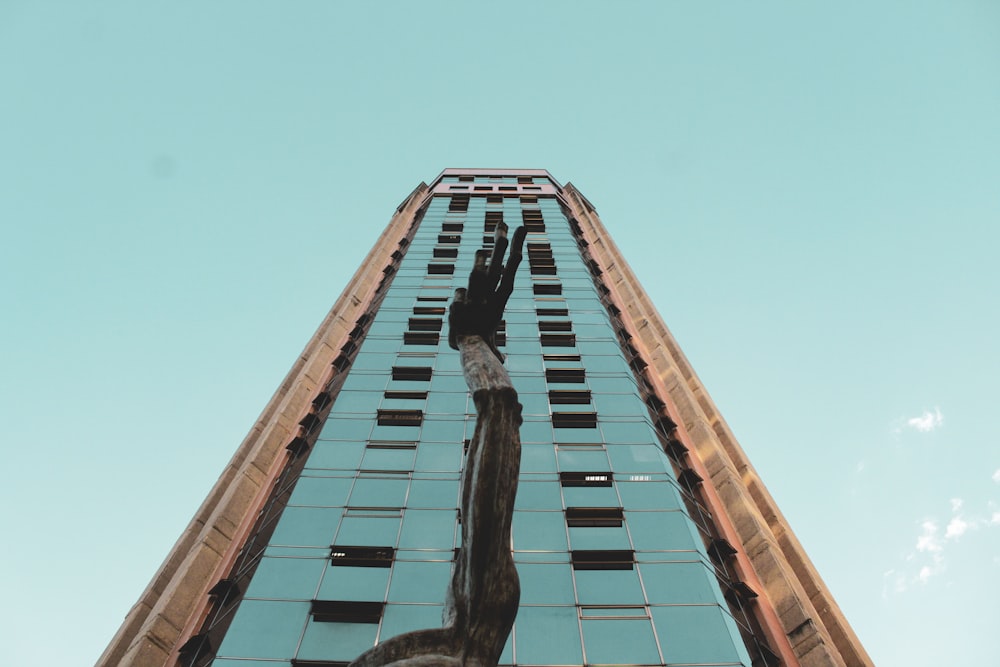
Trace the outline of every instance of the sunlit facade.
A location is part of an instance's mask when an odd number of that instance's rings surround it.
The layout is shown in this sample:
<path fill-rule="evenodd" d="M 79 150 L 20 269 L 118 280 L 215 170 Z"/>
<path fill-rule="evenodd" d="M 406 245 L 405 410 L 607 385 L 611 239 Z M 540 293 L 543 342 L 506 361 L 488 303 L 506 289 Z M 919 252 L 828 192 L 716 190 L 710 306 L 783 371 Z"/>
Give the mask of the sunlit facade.
<path fill-rule="evenodd" d="M 194 523 L 196 536 L 170 556 L 160 579 L 190 593 L 186 611 L 175 614 L 161 664 L 222 667 L 343 665 L 380 640 L 408 631 L 438 626 L 461 528 L 458 497 L 465 445 L 476 420 L 456 353 L 447 344 L 447 307 L 454 289 L 466 283 L 476 250 L 491 247 L 496 224 L 527 225 L 525 256 L 498 341 L 523 407 L 521 472 L 511 544 L 523 591 L 518 616 L 500 662 L 506 665 L 705 665 L 868 664 L 848 625 L 826 622 L 818 609 L 805 607 L 812 593 L 776 537 L 772 549 L 788 566 L 773 571 L 753 561 L 747 547 L 769 542 L 750 533 L 727 485 L 738 476 L 717 474 L 717 452 L 702 453 L 703 424 L 689 417 L 692 402 L 667 386 L 672 377 L 658 369 L 673 341 L 658 332 L 660 347 L 648 342 L 656 322 L 636 311 L 641 302 L 619 276 L 631 276 L 586 199 L 542 170 L 446 170 L 429 186 L 421 185 L 403 202 L 381 239 L 276 396 L 216 490 Z M 135 632 L 120 633 L 102 660 L 153 654 L 155 606 L 179 608 L 157 591 Z M 209 524 L 222 536 L 209 567 L 196 566 Z M 801 606 L 807 627 L 790 628 L 789 599 Z M 242 495 L 228 492 L 256 474 L 259 483 Z"/>

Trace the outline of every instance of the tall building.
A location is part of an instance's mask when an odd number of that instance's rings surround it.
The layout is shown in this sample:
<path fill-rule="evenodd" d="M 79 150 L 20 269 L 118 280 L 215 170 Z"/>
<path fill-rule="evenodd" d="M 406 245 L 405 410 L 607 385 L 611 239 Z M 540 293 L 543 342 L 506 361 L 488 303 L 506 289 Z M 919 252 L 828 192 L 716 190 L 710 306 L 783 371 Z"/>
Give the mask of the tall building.
<path fill-rule="evenodd" d="M 491 246 L 497 223 L 528 227 L 525 255 L 498 339 L 523 407 L 521 472 L 511 539 L 522 591 L 519 611 L 501 665 L 871 665 L 871 661 L 586 197 L 570 184 L 562 186 L 545 170 L 451 169 L 409 194 L 282 384 L 98 663 L 237 667 L 345 664 L 376 642 L 406 631 L 438 626 L 461 525 L 458 508 L 463 449 L 476 421 L 456 352 L 447 345 L 446 309 L 455 288 L 467 281 L 476 250 Z"/>

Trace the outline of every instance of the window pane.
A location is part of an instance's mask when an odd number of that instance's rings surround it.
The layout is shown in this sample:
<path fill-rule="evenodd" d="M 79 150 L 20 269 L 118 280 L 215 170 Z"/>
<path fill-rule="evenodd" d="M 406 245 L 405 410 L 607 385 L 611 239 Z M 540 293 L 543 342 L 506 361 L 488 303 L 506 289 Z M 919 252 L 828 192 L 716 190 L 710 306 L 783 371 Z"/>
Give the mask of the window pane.
<path fill-rule="evenodd" d="M 343 510 L 339 508 L 289 507 L 283 511 L 276 528 L 269 543 L 274 545 L 297 546 L 329 546 L 342 514 Z"/>
<path fill-rule="evenodd" d="M 518 562 L 516 565 L 520 579 L 521 593 L 521 604 L 575 604 L 575 598 L 571 567 L 564 563 L 526 563 Z"/>
<path fill-rule="evenodd" d="M 407 501 L 407 507 L 416 508 L 436 508 L 453 509 L 458 508 L 459 480 L 456 478 L 441 480 L 415 479 L 411 482 L 409 494 Z"/>
<path fill-rule="evenodd" d="M 520 608 L 515 624 L 515 658 L 518 665 L 583 665 L 583 657 L 581 653 L 578 615 L 575 607 L 536 607 L 526 606 Z M 619 662 L 616 658 L 605 661 L 609 663 Z M 553 637 L 558 637 L 560 641 L 553 641 Z"/>
<path fill-rule="evenodd" d="M 650 621 L 646 619 L 612 619 L 606 620 L 584 619 L 582 625 L 588 664 L 660 664 L 660 658 Z M 703 660 L 699 659 L 694 662 L 701 664 Z"/>
<path fill-rule="evenodd" d="M 323 660 L 352 661 L 361 653 L 374 645 L 378 624 L 370 623 L 336 623 L 309 621 L 297 655 L 299 660 Z"/>
<path fill-rule="evenodd" d="M 317 599 L 330 600 L 373 601 L 383 601 L 389 579 L 390 568 L 376 567 L 357 567 L 327 566 L 319 594 Z"/>
<path fill-rule="evenodd" d="M 697 547 L 688 516 L 680 511 L 661 512 L 655 511 L 626 511 L 626 522 L 636 550 L 693 551 Z"/>
<path fill-rule="evenodd" d="M 747 665 L 751 664 L 741 641 L 738 649 L 731 637 L 739 636 L 733 620 L 716 606 L 668 606 L 651 608 L 651 613 L 664 649 L 665 659 L 668 663 L 691 663 L 737 662 Z"/>
<path fill-rule="evenodd" d="M 311 558 L 274 558 L 264 557 L 261 561 L 246 591 L 245 598 L 271 598 L 309 600 L 314 599 L 320 579 L 329 559 Z"/>
<path fill-rule="evenodd" d="M 514 548 L 519 551 L 567 551 L 566 529 L 563 512 L 537 512 L 515 511 L 513 519 L 513 528 Z"/>
<path fill-rule="evenodd" d="M 593 605 L 610 605 L 614 604 L 641 605 L 646 604 L 636 569 L 630 570 L 574 570 L 578 600 L 580 604 Z"/>
<path fill-rule="evenodd" d="M 400 517 L 380 517 L 376 518 L 361 516 L 347 516 L 342 519 L 335 543 L 347 546 L 373 545 L 386 546 L 396 546 L 400 524 Z"/>
<path fill-rule="evenodd" d="M 384 610 L 381 631 L 382 640 L 407 632 L 430 628 L 438 628 L 442 626 L 442 619 L 443 605 L 411 604 L 387 604 Z"/>
<path fill-rule="evenodd" d="M 443 603 L 451 576 L 452 564 L 448 562 L 401 562 L 397 561 L 392 568 L 392 578 L 389 591 L 389 599 L 395 602 L 416 602 Z"/>
<path fill-rule="evenodd" d="M 218 657 L 288 658 L 293 655 L 304 625 L 308 622 L 310 602 L 297 602 L 244 600 L 217 653 Z"/>
<path fill-rule="evenodd" d="M 725 604 L 720 591 L 717 581 L 706 565 L 701 562 L 677 562 L 673 563 L 642 563 L 639 567 L 649 604 L 695 604 L 704 603 Z"/>
<path fill-rule="evenodd" d="M 399 545 L 402 549 L 449 549 L 455 547 L 456 510 L 435 510 L 407 509 L 404 513 L 404 520 Z"/>
<path fill-rule="evenodd" d="M 294 490 L 289 500 L 289 505 L 303 505 L 333 507 L 343 507 L 346 503 L 349 494 L 354 481 L 352 477 L 325 477 L 303 476 L 296 482 Z"/>

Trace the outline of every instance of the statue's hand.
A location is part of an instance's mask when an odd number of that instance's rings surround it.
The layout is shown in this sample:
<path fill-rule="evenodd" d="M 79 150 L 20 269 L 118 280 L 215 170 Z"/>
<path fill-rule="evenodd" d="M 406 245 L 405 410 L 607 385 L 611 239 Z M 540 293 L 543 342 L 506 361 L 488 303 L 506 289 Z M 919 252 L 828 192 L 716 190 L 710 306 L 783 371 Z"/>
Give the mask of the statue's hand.
<path fill-rule="evenodd" d="M 454 349 L 458 349 L 458 339 L 463 336 L 480 336 L 487 342 L 494 353 L 502 362 L 503 358 L 495 343 L 496 331 L 502 319 L 504 309 L 512 292 L 515 274 L 522 258 L 522 249 L 526 233 L 524 226 L 518 228 L 514 234 L 510 256 L 506 265 L 503 264 L 503 257 L 508 246 L 507 227 L 504 223 L 498 223 L 495 235 L 495 243 L 492 254 L 487 250 L 477 251 L 473 269 L 470 275 L 467 289 L 458 289 L 449 310 L 449 344 Z"/>

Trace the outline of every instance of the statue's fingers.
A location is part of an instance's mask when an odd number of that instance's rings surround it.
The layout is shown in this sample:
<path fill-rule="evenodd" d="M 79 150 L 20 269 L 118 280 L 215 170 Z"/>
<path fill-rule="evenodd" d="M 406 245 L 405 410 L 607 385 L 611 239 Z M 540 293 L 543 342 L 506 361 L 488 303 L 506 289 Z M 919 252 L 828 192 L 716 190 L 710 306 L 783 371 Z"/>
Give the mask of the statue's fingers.
<path fill-rule="evenodd" d="M 523 225 L 516 230 L 511 248 L 510 255 L 506 264 L 503 270 L 503 275 L 496 293 L 495 303 L 502 314 L 512 293 L 517 270 L 523 258 L 521 251 L 524 241 L 526 233 L 526 229 Z"/>
<path fill-rule="evenodd" d="M 467 300 L 472 303 L 481 303 L 485 301 L 489 292 L 492 292 L 492 288 L 489 284 L 489 277 L 487 263 L 490 251 L 482 249 L 476 252 L 473 268 L 470 274 L 469 278 Z"/>
<path fill-rule="evenodd" d="M 497 226 L 494 237 L 494 247 L 489 266 L 489 288 L 494 290 L 500 278 L 500 276 L 503 266 L 503 260 L 508 244 L 506 224 L 500 222 Z"/>
<path fill-rule="evenodd" d="M 452 349 L 458 349 L 457 338 L 457 330 L 463 326 L 462 319 L 462 311 L 468 303 L 468 294 L 466 288 L 459 288 L 455 290 L 454 297 L 449 309 L 448 334 L 448 340 L 449 344 Z"/>
<path fill-rule="evenodd" d="M 511 258 L 513 258 L 516 254 L 519 258 L 522 254 L 523 247 L 527 232 L 526 227 L 522 225 L 515 232 L 510 246 Z"/>

